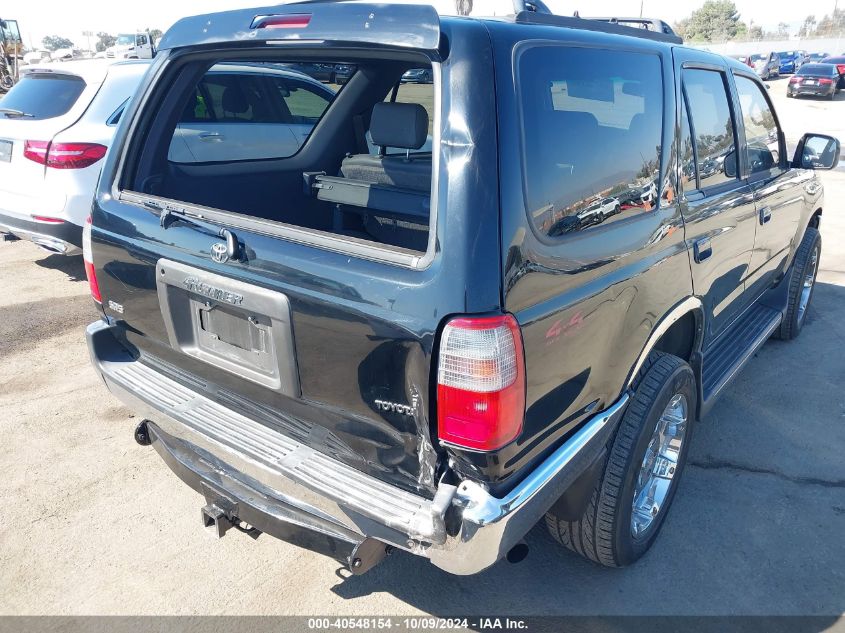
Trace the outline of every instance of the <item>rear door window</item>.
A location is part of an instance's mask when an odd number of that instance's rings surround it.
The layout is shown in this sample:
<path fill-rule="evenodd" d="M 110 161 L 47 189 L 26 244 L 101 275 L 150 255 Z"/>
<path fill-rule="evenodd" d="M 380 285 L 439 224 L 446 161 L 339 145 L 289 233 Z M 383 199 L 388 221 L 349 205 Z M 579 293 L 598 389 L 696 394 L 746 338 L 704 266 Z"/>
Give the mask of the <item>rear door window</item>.
<path fill-rule="evenodd" d="M 177 163 L 194 163 L 284 158 L 294 155 L 307 140 L 314 126 L 326 110 L 335 94 L 331 89 L 317 82 L 310 83 L 299 73 L 267 67 L 242 68 L 239 72 L 223 72 L 227 65 L 220 65 L 205 75 L 195 88 L 192 97 L 188 99 L 171 144 L 169 159 Z"/>
<path fill-rule="evenodd" d="M 280 95 L 290 122 L 295 123 L 308 123 L 312 125 L 316 123 L 329 105 L 328 93 L 321 88 L 308 85 L 300 81 L 278 77 L 267 78 L 271 85 Z"/>
<path fill-rule="evenodd" d="M 198 90 L 208 108 L 206 114 L 221 122 L 263 123 L 287 123 L 289 118 L 284 115 L 281 96 L 270 93 L 264 84 L 260 75 L 251 73 L 237 74 L 211 73 L 201 81 Z"/>
<path fill-rule="evenodd" d="M 661 155 L 663 110 L 663 88 L 660 57 L 652 54 L 565 47 L 538 46 L 526 50 L 519 58 L 519 87 L 522 113 L 525 196 L 531 220 L 539 234 L 554 237 L 631 217 L 654 209 L 657 203 Z"/>
<path fill-rule="evenodd" d="M 699 188 L 694 149 L 693 148 L 692 133 L 689 118 L 687 101 L 685 95 L 682 95 L 681 108 L 681 127 L 680 154 L 682 177 L 681 182 L 683 191 L 692 191 Z"/>
<path fill-rule="evenodd" d="M 717 71 L 694 69 L 684 69 L 683 76 L 684 91 L 689 105 L 700 187 L 705 190 L 712 187 L 736 180 L 736 154 L 735 127 L 730 109 L 724 73 Z"/>
<path fill-rule="evenodd" d="M 84 90 L 86 85 L 84 81 L 79 77 L 71 75 L 51 74 L 24 74 L 20 81 L 5 95 L 0 103 L 0 108 L 19 111 L 25 113 L 30 120 L 42 120 L 58 117 L 67 113 L 75 104 Z"/>

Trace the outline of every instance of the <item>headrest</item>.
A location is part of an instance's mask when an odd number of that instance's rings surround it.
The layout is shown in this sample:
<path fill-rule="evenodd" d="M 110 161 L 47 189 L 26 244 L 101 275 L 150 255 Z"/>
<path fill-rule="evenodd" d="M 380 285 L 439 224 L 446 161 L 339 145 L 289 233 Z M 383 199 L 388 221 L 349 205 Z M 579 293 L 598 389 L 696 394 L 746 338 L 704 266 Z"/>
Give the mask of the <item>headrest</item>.
<path fill-rule="evenodd" d="M 237 114 L 242 114 L 248 111 L 250 105 L 244 93 L 239 87 L 229 86 L 224 88 L 222 95 L 222 109 L 226 112 Z"/>
<path fill-rule="evenodd" d="M 418 104 L 410 103 L 396 103 L 380 102 L 374 106 L 371 118 L 370 129 L 372 141 L 376 146 L 406 149 L 419 149 L 424 145 L 428 132 L 428 116 L 424 107 Z"/>

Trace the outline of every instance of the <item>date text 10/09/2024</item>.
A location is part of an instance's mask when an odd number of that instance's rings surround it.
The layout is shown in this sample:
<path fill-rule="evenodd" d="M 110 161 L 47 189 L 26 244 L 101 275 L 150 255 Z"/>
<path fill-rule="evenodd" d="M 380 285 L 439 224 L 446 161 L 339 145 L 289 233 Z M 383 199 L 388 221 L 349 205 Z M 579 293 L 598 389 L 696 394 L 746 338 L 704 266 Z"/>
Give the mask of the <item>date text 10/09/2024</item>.
<path fill-rule="evenodd" d="M 409 630 L 463 630 L 467 629 L 480 630 L 526 630 L 528 626 L 527 620 L 516 618 L 483 617 L 479 618 L 443 618 L 409 617 L 396 618 L 386 617 L 350 617 L 346 618 L 309 618 L 307 624 L 309 630 L 327 630 L 331 629 L 344 630 Z"/>

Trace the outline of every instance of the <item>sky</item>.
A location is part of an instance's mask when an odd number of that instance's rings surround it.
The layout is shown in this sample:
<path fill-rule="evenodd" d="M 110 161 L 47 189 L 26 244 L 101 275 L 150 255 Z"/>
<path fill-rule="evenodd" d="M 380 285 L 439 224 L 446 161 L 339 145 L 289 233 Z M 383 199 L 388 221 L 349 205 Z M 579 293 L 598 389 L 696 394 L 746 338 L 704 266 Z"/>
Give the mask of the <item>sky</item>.
<path fill-rule="evenodd" d="M 124 0 L 84 0 L 80 2 L 69 2 L 65 0 L 29 0 L 25 2 L 4 2 L 0 17 L 17 19 L 26 46 L 38 46 L 45 35 L 60 35 L 70 38 L 79 48 L 88 48 L 87 38 L 80 35 L 83 31 L 119 33 L 137 29 L 156 28 L 165 30 L 182 16 L 273 4 L 272 0 L 155 0 L 128 1 Z M 734 0 L 745 23 L 751 20 L 769 30 L 775 30 L 779 22 L 786 22 L 794 32 L 806 16 L 812 14 L 818 18 L 833 11 L 835 0 L 805 0 L 801 2 L 791 2 L 767 0 Z M 555 13 L 570 15 L 577 9 L 582 16 L 637 16 L 640 12 L 640 0 L 545 0 Z M 671 23 L 687 16 L 704 1 L 683 2 L 678 0 L 642 0 L 643 16 L 660 18 Z M 490 0 L 475 0 L 476 7 Z M 91 38 L 92 49 L 97 38 Z"/>

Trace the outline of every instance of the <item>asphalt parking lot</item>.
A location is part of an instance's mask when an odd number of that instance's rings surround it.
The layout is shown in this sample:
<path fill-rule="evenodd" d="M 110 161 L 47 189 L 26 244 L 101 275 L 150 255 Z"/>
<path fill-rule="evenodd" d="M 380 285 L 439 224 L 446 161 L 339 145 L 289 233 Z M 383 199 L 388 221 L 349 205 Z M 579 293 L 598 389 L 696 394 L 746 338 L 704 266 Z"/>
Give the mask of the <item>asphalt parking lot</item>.
<path fill-rule="evenodd" d="M 845 261 L 845 169 L 825 173 L 826 201 L 822 224 L 823 254 L 817 289 L 804 332 L 795 343 L 768 342 L 696 430 L 690 464 L 662 534 L 653 550 L 633 568 L 604 570 L 556 547 L 540 525 L 529 535 L 530 555 L 518 566 L 504 562 L 475 577 L 453 577 L 410 555 L 397 553 L 365 576 L 347 578 L 333 561 L 267 537 L 253 538 L 233 531 L 218 542 L 200 528 L 200 497 L 177 480 L 152 449 L 137 446 L 131 435 L 138 420 L 105 390 L 89 365 L 82 329 L 98 316 L 89 297 L 81 259 L 49 255 L 26 242 L 0 242 L 0 435 L 5 443 L 0 455 L 0 610 L 2 614 L 471 614 L 709 614 L 826 615 L 834 621 L 845 609 Z M 788 137 L 794 141 L 805 131 L 833 133 L 845 140 L 845 92 L 833 102 L 785 100 L 785 79 L 770 88 Z"/>

